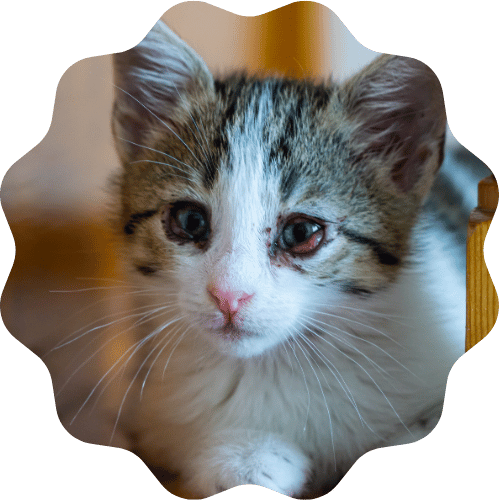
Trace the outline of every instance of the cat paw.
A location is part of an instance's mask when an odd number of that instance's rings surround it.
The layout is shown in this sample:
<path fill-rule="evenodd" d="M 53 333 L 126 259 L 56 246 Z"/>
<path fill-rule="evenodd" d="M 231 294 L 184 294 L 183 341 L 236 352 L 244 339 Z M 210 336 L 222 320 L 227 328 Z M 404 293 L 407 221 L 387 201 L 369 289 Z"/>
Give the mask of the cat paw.
<path fill-rule="evenodd" d="M 275 438 L 266 439 L 243 444 L 239 443 L 230 443 L 212 448 L 203 454 L 202 462 L 197 464 L 196 471 L 191 477 L 188 487 L 202 496 L 206 497 L 239 485 L 251 484 L 263 486 L 283 494 L 293 497 L 299 497 L 303 491 L 309 478 L 311 467 L 310 460 L 299 450 L 293 446 Z"/>
<path fill-rule="evenodd" d="M 280 446 L 273 446 L 269 448 L 253 454 L 250 458 L 244 478 L 243 484 L 255 484 L 263 486 L 292 497 L 300 496 L 308 479 L 310 470 L 309 461 L 302 453 L 285 445 L 281 444 Z"/>

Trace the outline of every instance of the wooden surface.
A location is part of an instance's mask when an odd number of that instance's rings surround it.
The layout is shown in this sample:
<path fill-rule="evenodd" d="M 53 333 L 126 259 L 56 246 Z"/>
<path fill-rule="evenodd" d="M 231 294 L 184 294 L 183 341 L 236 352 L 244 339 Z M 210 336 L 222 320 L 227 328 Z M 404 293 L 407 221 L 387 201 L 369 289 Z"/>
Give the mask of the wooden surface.
<path fill-rule="evenodd" d="M 484 242 L 494 213 L 498 202 L 498 186 L 493 176 L 490 176 L 479 183 L 478 190 L 478 207 L 473 211 L 469 222 L 467 244 L 467 308 L 466 331 L 466 350 L 468 350 L 488 334 L 495 324 L 498 314 L 499 306 L 498 297 L 487 269 L 483 252 Z"/>
<path fill-rule="evenodd" d="M 329 75 L 332 71 L 331 64 L 332 59 L 331 48 L 327 42 L 328 21 L 330 22 L 329 12 L 326 7 L 312 2 L 302 2 L 291 4 L 256 18 L 249 28 L 247 43 L 249 47 L 246 64 L 247 70 L 251 72 L 282 75 L 295 78 L 308 78 L 312 79 L 323 78 Z"/>

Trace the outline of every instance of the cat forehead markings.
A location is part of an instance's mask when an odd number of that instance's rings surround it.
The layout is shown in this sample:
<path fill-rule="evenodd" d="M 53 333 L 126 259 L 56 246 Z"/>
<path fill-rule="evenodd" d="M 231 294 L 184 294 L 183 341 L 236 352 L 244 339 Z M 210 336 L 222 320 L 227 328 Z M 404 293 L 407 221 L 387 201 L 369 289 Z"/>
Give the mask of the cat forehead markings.
<path fill-rule="evenodd" d="M 277 170 L 269 165 L 269 148 L 262 139 L 265 125 L 272 108 L 271 94 L 269 86 L 265 86 L 260 94 L 255 96 L 249 103 L 239 125 L 227 124 L 226 131 L 228 139 L 227 152 L 227 165 L 221 169 L 213 191 L 215 199 L 214 214 L 225 231 L 231 231 L 233 237 L 239 234 L 263 230 L 263 224 L 269 224 L 278 209 L 277 200 L 277 192 L 279 185 L 279 178 Z"/>
<path fill-rule="evenodd" d="M 326 127 L 320 127 L 330 113 L 324 112 L 335 90 L 332 86 L 322 85 L 314 85 L 308 82 L 273 79 L 256 80 L 243 76 L 233 78 L 223 82 L 216 82 L 217 95 L 219 100 L 216 112 L 217 116 L 215 125 L 218 131 L 213 139 L 214 147 L 224 156 L 240 140 L 245 140 L 250 153 L 252 147 L 261 148 L 264 155 L 264 168 L 272 170 L 272 175 L 280 174 L 281 179 L 279 195 L 284 199 L 291 195 L 298 182 L 310 181 L 301 174 L 300 170 L 309 169 L 319 151 L 318 145 L 326 142 L 331 131 L 330 124 Z M 226 165 L 218 165 L 217 174 L 224 168 L 232 169 L 234 163 L 228 161 Z M 205 175 L 205 186 L 210 187 L 211 183 L 217 176 Z"/>

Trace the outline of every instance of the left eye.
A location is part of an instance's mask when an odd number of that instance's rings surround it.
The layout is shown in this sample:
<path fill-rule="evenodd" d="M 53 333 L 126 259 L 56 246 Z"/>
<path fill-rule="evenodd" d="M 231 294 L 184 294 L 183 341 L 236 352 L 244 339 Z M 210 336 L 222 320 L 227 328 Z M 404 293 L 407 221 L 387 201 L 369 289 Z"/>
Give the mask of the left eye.
<path fill-rule="evenodd" d="M 314 250 L 322 243 L 324 236 L 324 227 L 315 221 L 302 218 L 297 218 L 287 223 L 283 229 L 280 240 L 280 245 L 284 251 L 285 250 L 295 254 L 308 254 Z"/>
<path fill-rule="evenodd" d="M 171 207 L 170 212 L 165 221 L 167 235 L 174 239 L 186 240 L 196 242 L 202 242 L 207 240 L 210 232 L 208 216 L 205 210 L 201 206 L 186 202 L 178 202 Z"/>

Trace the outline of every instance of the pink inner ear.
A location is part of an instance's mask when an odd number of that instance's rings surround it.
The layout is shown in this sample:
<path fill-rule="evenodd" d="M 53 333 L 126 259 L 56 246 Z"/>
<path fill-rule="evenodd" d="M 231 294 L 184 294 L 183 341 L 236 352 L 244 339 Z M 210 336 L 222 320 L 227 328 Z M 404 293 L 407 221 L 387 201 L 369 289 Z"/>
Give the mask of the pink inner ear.
<path fill-rule="evenodd" d="M 356 124 L 354 134 L 361 151 L 369 158 L 376 156 L 383 158 L 387 177 L 392 180 L 401 192 L 407 193 L 416 185 L 423 176 L 433 176 L 442 160 L 439 149 L 442 145 L 446 121 L 446 115 L 441 87 L 435 74 L 424 64 L 414 59 L 396 56 L 384 55 L 377 59 L 363 71 L 346 84 L 345 89 L 348 96 L 347 105 L 349 114 Z M 435 152 L 436 163 L 430 166 L 429 161 Z"/>
<path fill-rule="evenodd" d="M 424 171 L 424 165 L 431 154 L 431 152 L 427 146 L 421 146 L 408 157 L 403 159 L 395 164 L 391 172 L 391 177 L 394 183 L 400 188 L 403 193 L 408 193 L 418 181 Z"/>

